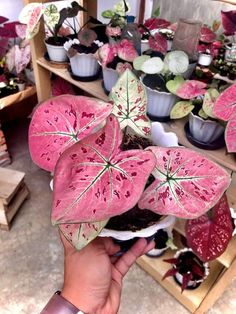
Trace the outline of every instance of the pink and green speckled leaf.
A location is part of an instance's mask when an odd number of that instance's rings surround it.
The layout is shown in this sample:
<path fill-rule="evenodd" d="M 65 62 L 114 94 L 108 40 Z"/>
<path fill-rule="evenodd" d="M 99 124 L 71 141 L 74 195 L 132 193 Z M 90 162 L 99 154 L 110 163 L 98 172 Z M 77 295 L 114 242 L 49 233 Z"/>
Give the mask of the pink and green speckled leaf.
<path fill-rule="evenodd" d="M 132 42 L 126 39 L 124 39 L 120 41 L 120 42 L 117 46 L 117 54 L 120 59 L 130 62 L 134 62 L 133 61 L 138 55 L 138 54 Z"/>
<path fill-rule="evenodd" d="M 122 140 L 122 132 L 119 126 L 119 121 L 112 115 L 107 118 L 107 123 L 103 129 L 75 144 L 64 152 L 60 158 L 56 166 L 54 180 L 53 202 L 52 213 L 52 221 L 54 224 L 102 221 L 114 216 L 121 214 L 132 208 L 138 201 L 148 178 L 155 165 L 155 157 L 151 151 L 137 150 L 120 151 L 120 147 Z"/>
<path fill-rule="evenodd" d="M 147 100 L 146 93 L 143 86 L 140 81 L 130 70 L 126 70 L 121 76 L 112 90 L 110 94 L 110 98 L 114 103 L 113 109 L 112 113 L 117 117 L 120 124 L 121 129 L 122 129 L 128 126 L 135 131 L 135 133 L 146 137 L 150 135 L 151 125 L 149 120 L 146 114 Z"/>
<path fill-rule="evenodd" d="M 167 50 L 168 47 L 166 38 L 159 34 L 160 33 L 156 33 L 152 36 L 150 36 L 148 42 L 150 47 L 153 51 L 157 51 L 163 54 L 166 54 Z"/>
<path fill-rule="evenodd" d="M 19 17 L 19 21 L 23 24 L 25 24 L 27 25 L 26 34 L 26 38 L 29 39 L 33 38 L 38 32 L 39 30 L 39 21 L 43 13 L 43 7 L 42 3 L 30 3 L 25 6 L 24 7 L 20 13 Z"/>
<path fill-rule="evenodd" d="M 182 118 L 186 116 L 194 109 L 194 105 L 193 105 L 192 101 L 180 101 L 176 103 L 171 110 L 170 114 L 170 118 L 173 119 L 178 119 Z"/>
<path fill-rule="evenodd" d="M 214 116 L 213 111 L 214 105 L 216 101 L 220 94 L 219 94 L 218 90 L 214 88 L 209 88 L 205 94 L 203 103 L 202 107 L 204 111 L 207 115 L 208 116 L 212 118 L 215 118 L 215 114 Z"/>
<path fill-rule="evenodd" d="M 41 104 L 36 110 L 33 115 L 29 129 L 29 147 L 32 159 L 40 167 L 49 171 L 53 171 L 58 159 L 65 149 L 87 136 L 111 113 L 112 105 L 108 103 L 84 96 L 62 95 L 48 100 Z"/>
<path fill-rule="evenodd" d="M 218 118 L 224 121 L 229 121 L 232 115 L 236 113 L 236 83 L 229 87 L 223 92 L 220 95 L 217 99 L 214 106 L 213 110 L 213 114 Z"/>
<path fill-rule="evenodd" d="M 108 220 L 104 220 L 106 221 L 88 223 L 74 224 L 60 224 L 59 227 L 60 230 L 68 241 L 78 250 L 82 249 L 84 247 L 90 242 L 98 236 L 98 235 L 105 226 L 107 224 Z"/>
<path fill-rule="evenodd" d="M 236 153 L 236 112 L 231 118 L 227 124 L 225 132 L 225 139 L 228 153 Z"/>
<path fill-rule="evenodd" d="M 154 170 L 152 173 L 156 180 L 145 190 L 138 204 L 141 209 L 148 209 L 162 215 L 172 215 L 183 218 L 196 218 L 202 215 L 216 204 L 230 184 L 230 176 L 225 170 L 199 153 L 182 147 L 174 148 L 148 147 L 155 154 L 157 162 Z"/>
<path fill-rule="evenodd" d="M 204 83 L 196 80 L 189 80 L 185 82 L 177 89 L 176 94 L 179 97 L 183 99 L 192 99 L 198 96 L 204 95 L 206 91 L 205 88 L 208 86 Z"/>
<path fill-rule="evenodd" d="M 193 251 L 201 260 L 205 262 L 216 259 L 218 257 L 223 254 L 227 247 L 229 242 L 232 238 L 233 228 L 231 214 L 226 195 L 223 195 L 217 204 L 212 208 L 210 217 L 206 214 L 203 215 L 196 219 L 191 220 L 187 221 L 186 228 L 186 236 L 188 245 Z"/>

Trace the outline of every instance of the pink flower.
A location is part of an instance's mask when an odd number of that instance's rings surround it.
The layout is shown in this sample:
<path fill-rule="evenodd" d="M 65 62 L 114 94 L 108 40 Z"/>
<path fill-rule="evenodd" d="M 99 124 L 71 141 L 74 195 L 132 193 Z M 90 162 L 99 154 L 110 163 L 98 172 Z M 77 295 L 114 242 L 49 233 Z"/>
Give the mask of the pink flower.
<path fill-rule="evenodd" d="M 107 25 L 106 28 L 106 35 L 109 37 L 117 37 L 121 35 L 121 28 L 119 26 L 113 27 L 111 25 Z"/>
<path fill-rule="evenodd" d="M 131 64 L 127 62 L 123 63 L 119 62 L 116 67 L 116 70 L 118 73 L 120 75 L 126 71 L 127 69 L 132 70 L 132 66 Z"/>
<path fill-rule="evenodd" d="M 145 21 L 144 26 L 148 28 L 150 30 L 158 29 L 163 28 L 167 28 L 170 24 L 171 23 L 163 19 L 157 18 L 150 18 Z"/>

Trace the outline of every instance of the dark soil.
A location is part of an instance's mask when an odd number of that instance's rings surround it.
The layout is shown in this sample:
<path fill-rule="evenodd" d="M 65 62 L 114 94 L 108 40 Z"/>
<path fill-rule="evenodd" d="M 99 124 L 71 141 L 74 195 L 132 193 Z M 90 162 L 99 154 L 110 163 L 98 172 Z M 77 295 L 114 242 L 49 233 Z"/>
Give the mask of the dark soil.
<path fill-rule="evenodd" d="M 128 62 L 123 60 L 117 56 L 115 56 L 112 62 L 108 63 L 107 66 L 109 68 L 111 68 L 115 70 L 116 68 L 118 63 L 121 63 Z M 133 64 L 131 63 L 130 63 L 131 65 Z"/>
<path fill-rule="evenodd" d="M 13 94 L 17 93 L 19 90 L 17 86 L 7 86 L 3 88 L 0 88 L 0 98 L 6 97 Z"/>
<path fill-rule="evenodd" d="M 127 134 L 123 139 L 123 141 L 120 148 L 124 151 L 126 150 L 137 149 L 144 149 L 150 146 L 154 146 L 153 145 L 152 141 L 146 138 L 140 137 L 141 136 Z"/>
<path fill-rule="evenodd" d="M 166 248 L 166 242 L 168 241 L 169 237 L 168 238 L 168 233 L 162 229 L 160 229 L 160 231 L 159 229 L 155 235 L 154 242 L 155 240 L 155 249 L 161 249 Z"/>
<path fill-rule="evenodd" d="M 187 272 L 192 272 L 193 268 L 193 265 L 195 265 L 202 270 L 203 274 L 205 270 L 203 264 L 203 262 L 192 252 L 188 252 L 190 251 L 180 254 L 180 255 L 178 258 L 178 262 L 177 266 L 179 273 L 183 275 L 189 273 Z M 200 276 L 196 274 L 194 274 L 194 280 L 197 280 L 202 279 L 202 276 Z"/>
<path fill-rule="evenodd" d="M 148 87 L 154 90 L 165 92 L 169 92 L 166 87 L 166 83 L 164 79 L 161 75 L 155 74 L 146 74 L 143 79 L 143 84 Z"/>
<path fill-rule="evenodd" d="M 64 37 L 49 37 L 46 41 L 46 43 L 51 45 L 58 46 L 63 46 L 66 41 L 68 41 L 68 38 Z"/>
<path fill-rule="evenodd" d="M 99 48 L 97 44 L 93 43 L 92 42 L 91 46 L 88 47 L 81 44 L 76 44 L 72 45 L 72 48 L 76 50 L 79 53 L 84 53 L 86 54 L 93 53 L 91 54 L 95 53 L 98 49 Z"/>

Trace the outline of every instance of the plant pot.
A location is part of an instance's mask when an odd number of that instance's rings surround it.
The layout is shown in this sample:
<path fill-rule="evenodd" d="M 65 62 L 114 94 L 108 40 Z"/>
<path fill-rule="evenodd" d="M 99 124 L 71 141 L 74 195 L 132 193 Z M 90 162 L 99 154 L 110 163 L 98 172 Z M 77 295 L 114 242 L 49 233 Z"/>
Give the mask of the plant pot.
<path fill-rule="evenodd" d="M 150 118 L 151 120 L 156 121 L 161 121 L 159 122 L 168 121 L 169 119 L 171 110 L 175 104 L 178 100 L 178 97 L 168 92 L 163 92 L 151 89 L 152 88 L 145 86 L 144 84 L 147 95 L 147 114 Z"/>
<path fill-rule="evenodd" d="M 100 66 L 93 54 L 81 54 L 77 53 L 76 55 L 71 58 L 70 59 L 70 63 L 72 72 L 76 77 L 77 75 L 78 80 L 81 78 L 91 78 L 91 80 L 94 80 L 97 75 L 99 71 Z"/>
<path fill-rule="evenodd" d="M 172 230 L 173 230 L 174 222 L 173 225 L 172 225 L 165 229 L 162 229 L 158 230 L 154 237 L 155 245 L 155 246 L 153 249 L 146 253 L 147 256 L 150 257 L 154 258 L 162 256 L 167 249 L 169 248 L 167 244 L 167 242 L 169 239 L 173 239 L 173 235 Z"/>
<path fill-rule="evenodd" d="M 68 59 L 66 52 L 63 45 L 62 46 L 54 45 L 47 43 L 45 39 L 45 43 L 50 60 L 56 62 L 66 62 Z"/>
<path fill-rule="evenodd" d="M 198 64 L 204 66 L 209 66 L 211 63 L 213 58 L 212 55 L 204 53 L 200 53 L 202 54 L 199 54 L 198 60 Z"/>
<path fill-rule="evenodd" d="M 231 61 L 236 62 L 236 44 L 234 43 L 232 43 L 225 46 L 226 47 L 225 54 L 225 60 L 227 61 Z"/>
<path fill-rule="evenodd" d="M 18 90 L 21 91 L 25 90 L 25 88 L 26 84 L 24 83 L 16 83 L 17 87 L 18 85 Z"/>
<path fill-rule="evenodd" d="M 115 70 L 111 68 L 104 67 L 103 69 L 102 67 L 103 77 L 103 81 L 105 92 L 109 93 L 112 89 L 112 88 L 116 83 L 119 77 L 118 72 Z"/>
<path fill-rule="evenodd" d="M 189 116 L 189 129 L 192 136 L 197 140 L 203 143 L 211 143 L 215 141 L 222 135 L 224 131 L 224 127 L 217 121 L 209 120 L 205 120 L 200 117 L 195 115 L 191 112 Z"/>

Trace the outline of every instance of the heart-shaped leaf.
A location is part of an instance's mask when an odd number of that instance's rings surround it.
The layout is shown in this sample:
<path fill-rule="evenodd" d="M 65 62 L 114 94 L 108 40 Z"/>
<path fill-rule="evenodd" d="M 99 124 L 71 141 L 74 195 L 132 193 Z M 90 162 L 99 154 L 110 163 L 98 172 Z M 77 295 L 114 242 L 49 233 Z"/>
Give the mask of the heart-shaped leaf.
<path fill-rule="evenodd" d="M 209 88 L 211 89 L 208 89 L 204 96 L 203 106 L 202 107 L 204 111 L 207 115 L 208 116 L 212 118 L 216 118 L 213 112 L 214 105 L 216 101 L 220 94 L 219 94 L 218 90 L 214 88 Z"/>
<path fill-rule="evenodd" d="M 64 152 L 60 158 L 56 166 L 54 180 L 53 202 L 52 213 L 52 220 L 54 224 L 69 223 L 75 223 L 101 221 L 120 214 L 132 208 L 138 201 L 148 178 L 155 165 L 155 157 L 151 151 L 135 150 L 120 151 L 120 147 L 122 140 L 122 132 L 119 126 L 119 121 L 112 115 L 108 117 L 106 126 L 98 132 L 87 137 L 80 142 L 75 144 Z"/>
<path fill-rule="evenodd" d="M 145 21 L 144 26 L 150 30 L 165 28 L 167 28 L 170 24 L 170 22 L 166 20 L 159 18 L 153 17 L 155 18 L 150 18 Z"/>
<path fill-rule="evenodd" d="M 209 27 L 205 26 L 204 25 L 201 29 L 200 37 L 200 41 L 207 43 L 211 43 L 215 40 L 217 36 L 216 35 Z"/>
<path fill-rule="evenodd" d="M 182 118 L 186 116 L 193 110 L 194 106 L 192 102 L 190 101 L 178 101 L 173 107 L 170 113 L 170 118 L 173 119 L 178 119 Z"/>
<path fill-rule="evenodd" d="M 108 63 L 112 62 L 114 58 L 117 53 L 117 49 L 116 45 L 112 45 L 112 47 L 110 44 L 106 43 L 98 49 L 98 56 L 102 64 L 102 66 L 106 66 Z"/>
<path fill-rule="evenodd" d="M 174 148 L 148 147 L 155 154 L 157 162 L 154 170 L 152 173 L 156 180 L 145 190 L 138 204 L 141 209 L 148 209 L 163 215 L 172 215 L 183 218 L 196 218 L 203 214 L 215 205 L 230 184 L 230 176 L 225 170 L 199 153 L 182 147 Z"/>
<path fill-rule="evenodd" d="M 59 21 L 60 18 L 60 14 L 58 10 L 56 5 L 55 4 L 51 4 L 47 6 L 44 11 L 44 18 L 47 25 L 48 26 L 52 29 L 54 29 L 56 25 Z"/>
<path fill-rule="evenodd" d="M 179 75 L 177 76 L 175 76 L 173 80 L 169 80 L 166 84 L 167 89 L 173 94 L 176 94 L 176 91 L 182 86 L 185 81 L 183 77 Z"/>
<path fill-rule="evenodd" d="M 78 38 L 81 44 L 87 47 L 90 47 L 95 40 L 96 40 L 97 36 L 97 35 L 94 30 L 88 29 L 82 29 L 78 34 Z"/>
<path fill-rule="evenodd" d="M 30 3 L 25 6 L 24 7 L 20 13 L 19 17 L 19 21 L 22 23 L 27 25 L 26 36 L 27 39 L 30 39 L 34 37 L 37 33 L 39 29 L 39 21 L 43 13 L 43 7 L 42 3 Z"/>
<path fill-rule="evenodd" d="M 213 110 L 213 114 L 218 118 L 224 121 L 226 121 L 230 120 L 231 116 L 232 115 L 236 113 L 236 83 L 229 87 L 223 92 L 220 95 L 217 99 L 214 106 Z"/>
<path fill-rule="evenodd" d="M 72 145 L 90 134 L 94 128 L 100 124 L 110 113 L 112 109 L 112 105 L 89 97 L 69 95 L 64 95 L 47 100 L 39 106 L 34 113 L 29 129 L 29 147 L 32 159 L 37 165 L 46 170 L 53 171 L 57 161 L 63 151 Z"/>
<path fill-rule="evenodd" d="M 232 237 L 233 228 L 230 210 L 228 204 L 226 195 L 224 195 L 215 206 L 211 210 L 211 218 L 206 214 L 196 219 L 191 220 L 187 221 L 186 228 L 186 234 L 188 246 L 191 247 L 194 252 L 201 260 L 205 262 L 216 259 L 219 256 L 226 250 L 228 244 Z"/>
<path fill-rule="evenodd" d="M 95 239 L 107 223 L 108 220 L 104 220 L 106 221 L 88 223 L 74 224 L 60 224 L 59 227 L 61 231 L 64 235 L 67 240 L 70 241 L 73 246 L 78 250 L 82 249 L 84 247 L 94 239 Z"/>
<path fill-rule="evenodd" d="M 176 75 L 182 74 L 188 70 L 189 62 L 189 58 L 187 54 L 185 52 L 176 50 L 177 51 L 172 51 L 166 54 L 164 61 L 165 67 L 172 73 Z"/>
<path fill-rule="evenodd" d="M 178 96 L 183 99 L 192 99 L 198 96 L 204 95 L 206 92 L 205 88 L 208 86 L 204 83 L 196 80 L 189 80 L 185 82 L 177 89 L 176 94 Z"/>
<path fill-rule="evenodd" d="M 144 73 L 149 74 L 156 74 L 161 73 L 164 67 L 164 64 L 160 57 L 153 57 L 149 59 L 148 59 L 142 64 L 141 69 Z"/>
<path fill-rule="evenodd" d="M 153 51 L 157 51 L 163 53 L 161 54 L 166 54 L 167 50 L 167 42 L 166 38 L 159 34 L 160 33 L 156 33 L 152 36 L 150 36 L 148 42 L 150 47 Z"/>
<path fill-rule="evenodd" d="M 230 36 L 235 34 L 236 30 L 236 10 L 233 10 L 229 11 L 225 11 L 227 12 L 221 11 L 222 25 L 223 26 L 225 35 Z"/>
<path fill-rule="evenodd" d="M 149 59 L 150 59 L 150 56 L 146 55 L 143 55 L 136 57 L 133 62 L 133 66 L 135 70 L 140 71 L 142 67 L 143 63 Z"/>
<path fill-rule="evenodd" d="M 117 51 L 118 57 L 122 59 L 123 60 L 130 62 L 134 62 L 133 61 L 138 55 L 138 54 L 132 42 L 126 39 L 123 39 L 117 46 Z"/>
<path fill-rule="evenodd" d="M 235 153 L 236 151 L 236 112 L 235 115 L 233 115 L 227 124 L 225 132 L 225 138 L 227 149 L 227 151 L 231 153 Z"/>
<path fill-rule="evenodd" d="M 145 91 L 143 86 L 139 79 L 129 70 L 126 70 L 120 77 L 116 84 L 112 89 L 110 94 L 110 98 L 114 104 L 112 113 L 117 117 L 120 124 L 121 129 L 122 129 L 128 126 L 135 131 L 135 133 L 146 137 L 150 134 L 150 130 L 151 126 L 150 121 L 146 115 L 147 99 Z"/>

